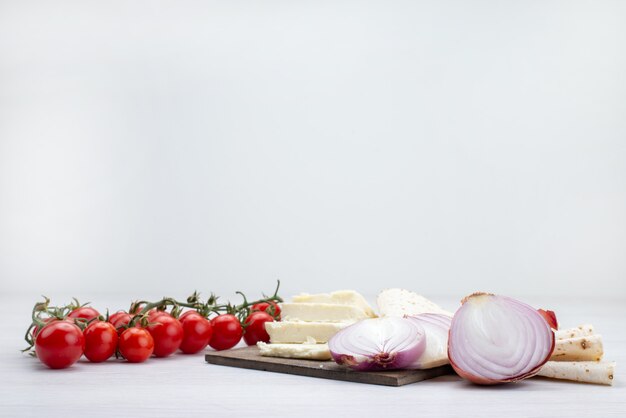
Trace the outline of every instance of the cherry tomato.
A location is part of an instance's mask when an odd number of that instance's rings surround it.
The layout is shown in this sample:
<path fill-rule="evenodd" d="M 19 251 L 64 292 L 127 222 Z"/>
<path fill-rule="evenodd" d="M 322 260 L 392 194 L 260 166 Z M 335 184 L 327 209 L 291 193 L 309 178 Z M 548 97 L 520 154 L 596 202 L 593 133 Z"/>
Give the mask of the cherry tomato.
<path fill-rule="evenodd" d="M 148 311 L 148 318 L 149 322 L 152 322 L 154 318 L 163 314 L 171 317 L 171 315 L 167 312 L 155 309 L 152 309 Z"/>
<path fill-rule="evenodd" d="M 212 319 L 211 324 L 213 329 L 213 333 L 210 340 L 209 345 L 216 350 L 225 350 L 234 347 L 241 339 L 243 333 L 243 329 L 237 317 L 231 314 L 222 314 Z"/>
<path fill-rule="evenodd" d="M 36 337 L 40 329 L 40 328 L 38 325 L 33 328 L 31 333 L 33 337 Z M 58 319 L 57 318 L 49 317 L 50 318 L 46 318 L 42 321 L 46 324 L 47 324 L 53 321 L 58 321 Z"/>
<path fill-rule="evenodd" d="M 121 310 L 109 315 L 108 322 L 112 324 L 120 317 L 127 315 L 129 314 L 125 311 Z"/>
<path fill-rule="evenodd" d="M 260 341 L 268 343 L 270 338 L 265 328 L 265 322 L 274 322 L 274 318 L 271 315 L 264 311 L 257 311 L 252 313 L 244 320 L 245 328 L 243 338 L 248 346 L 255 345 Z"/>
<path fill-rule="evenodd" d="M 185 318 L 190 315 L 199 314 L 196 310 L 188 310 L 181 314 L 178 319 L 182 323 L 184 319 Z"/>
<path fill-rule="evenodd" d="M 126 312 L 120 312 L 122 313 L 118 313 L 114 314 L 115 318 L 111 321 L 111 317 L 110 320 L 111 324 L 117 329 L 118 333 L 119 334 L 120 334 L 124 331 L 124 327 L 127 326 L 132 318 L 132 317 L 133 316 Z"/>
<path fill-rule="evenodd" d="M 38 334 L 35 343 L 35 349 L 37 356 L 42 363 L 53 369 L 60 369 L 68 367 L 75 363 L 80 358 L 83 353 L 85 345 L 85 339 L 82 332 L 78 326 L 66 321 L 52 321 L 41 330 Z"/>
<path fill-rule="evenodd" d="M 142 328 L 132 327 L 123 331 L 119 338 L 118 344 L 120 353 L 128 362 L 135 363 L 140 363 L 145 361 L 152 355 L 154 348 L 154 341 L 150 333 L 146 329 Z"/>
<path fill-rule="evenodd" d="M 83 306 L 75 309 L 67 315 L 68 318 L 77 319 L 83 319 L 88 321 L 98 317 L 100 315 L 98 311 L 91 307 L 87 306 Z"/>
<path fill-rule="evenodd" d="M 183 353 L 190 354 L 196 353 L 204 349 L 208 344 L 212 336 L 213 330 L 211 322 L 195 311 L 187 311 L 179 319 L 183 327 L 184 335 L 180 347 L 180 349 Z"/>
<path fill-rule="evenodd" d="M 279 321 L 280 319 L 281 309 L 279 305 L 273 301 L 268 302 L 262 302 L 254 304 L 251 308 L 251 312 L 262 311 L 266 312 Z"/>
<path fill-rule="evenodd" d="M 87 326 L 83 333 L 85 338 L 85 345 L 84 354 L 86 358 L 92 362 L 103 362 L 110 358 L 116 351 L 118 342 L 118 334 L 114 326 L 110 323 L 102 321 L 94 321 Z"/>
<path fill-rule="evenodd" d="M 177 318 L 173 318 L 170 314 L 163 312 L 158 312 L 148 317 L 151 324 L 146 328 L 152 336 L 154 340 L 154 355 L 157 357 L 166 357 L 177 351 L 182 342 L 184 334 L 183 327 Z"/>

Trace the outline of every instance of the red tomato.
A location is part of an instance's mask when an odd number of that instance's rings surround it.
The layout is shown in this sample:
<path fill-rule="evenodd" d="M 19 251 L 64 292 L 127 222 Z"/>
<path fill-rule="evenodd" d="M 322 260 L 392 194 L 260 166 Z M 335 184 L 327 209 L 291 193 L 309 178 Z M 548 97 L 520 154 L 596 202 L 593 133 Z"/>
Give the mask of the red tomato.
<path fill-rule="evenodd" d="M 129 324 L 131 319 L 134 316 L 128 313 L 124 312 L 117 316 L 116 317 L 112 324 L 117 330 L 119 335 L 120 334 L 124 331 L 126 326 Z M 140 327 L 140 323 L 138 321 L 135 326 L 136 327 Z"/>
<path fill-rule="evenodd" d="M 157 357 L 166 357 L 176 352 L 182 343 L 184 331 L 180 322 L 169 314 L 164 312 L 157 312 L 149 317 L 150 324 L 146 328 L 152 336 L 154 340 L 154 355 Z"/>
<path fill-rule="evenodd" d="M 281 312 L 280 306 L 274 301 L 264 302 L 254 304 L 251 308 L 251 312 L 262 311 L 266 312 L 279 321 Z"/>
<path fill-rule="evenodd" d="M 100 321 L 94 321 L 87 326 L 83 333 L 85 338 L 85 347 L 84 354 L 86 358 L 92 362 L 101 362 L 105 361 L 113 355 L 117 347 L 118 339 L 118 334 L 114 326 L 108 322 Z"/>
<path fill-rule="evenodd" d="M 47 325 L 38 333 L 35 344 L 35 349 L 37 356 L 42 363 L 53 369 L 59 369 L 68 367 L 75 363 L 80 358 L 83 353 L 85 345 L 85 339 L 82 332 L 78 326 L 66 321 L 53 321 Z"/>
<path fill-rule="evenodd" d="M 114 324 L 118 318 L 129 314 L 125 311 L 121 310 L 114 313 L 109 316 L 108 321 L 109 323 Z"/>
<path fill-rule="evenodd" d="M 134 327 L 123 331 L 119 338 L 118 344 L 120 353 L 128 362 L 135 363 L 140 363 L 145 361 L 152 355 L 154 348 L 154 341 L 150 333 L 146 329 Z"/>
<path fill-rule="evenodd" d="M 83 319 L 88 321 L 98 317 L 100 315 L 98 311 L 91 307 L 87 306 L 83 306 L 75 309 L 67 315 L 68 318 L 77 319 Z"/>
<path fill-rule="evenodd" d="M 211 338 L 213 331 L 211 322 L 195 311 L 187 311 L 180 317 L 180 321 L 183 327 L 184 335 L 180 347 L 180 349 L 183 353 L 190 354 L 196 353 L 204 349 L 208 344 Z"/>
<path fill-rule="evenodd" d="M 274 322 L 274 318 L 266 312 L 262 311 L 257 311 L 252 313 L 245 319 L 244 324 L 246 325 L 243 338 L 248 346 L 255 345 L 258 341 L 269 342 L 269 336 L 265 328 L 265 322 Z"/>
<path fill-rule="evenodd" d="M 188 310 L 181 314 L 178 319 L 182 322 L 187 316 L 196 314 L 201 315 L 195 310 Z"/>
<path fill-rule="evenodd" d="M 241 339 L 243 333 L 243 329 L 237 317 L 231 314 L 224 314 L 216 317 L 211 320 L 211 324 L 213 329 L 213 333 L 210 340 L 209 345 L 216 350 L 225 350 L 234 347 Z"/>
<path fill-rule="evenodd" d="M 51 317 L 43 319 L 43 321 L 46 325 L 47 324 L 53 321 L 57 321 L 58 319 L 56 318 Z M 40 327 L 39 326 L 35 326 L 32 330 L 32 336 L 35 337 L 36 337 L 40 329 Z"/>
<path fill-rule="evenodd" d="M 171 317 L 171 315 L 167 312 L 155 309 L 152 309 L 148 311 L 148 318 L 149 322 L 151 322 L 157 317 L 161 315 L 166 315 Z"/>

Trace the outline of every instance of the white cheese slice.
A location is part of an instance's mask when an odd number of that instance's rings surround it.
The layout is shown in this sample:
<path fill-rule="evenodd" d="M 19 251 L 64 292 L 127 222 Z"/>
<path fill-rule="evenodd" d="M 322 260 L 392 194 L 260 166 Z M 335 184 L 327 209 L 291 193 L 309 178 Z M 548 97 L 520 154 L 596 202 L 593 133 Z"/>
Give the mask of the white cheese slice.
<path fill-rule="evenodd" d="M 293 322 L 281 321 L 279 322 L 266 322 L 265 327 L 270 337 L 270 343 L 309 343 L 314 341 L 316 343 L 326 343 L 336 333 L 343 328 L 351 324 L 353 322 L 342 322 L 338 323 L 324 322 Z"/>
<path fill-rule="evenodd" d="M 363 296 L 354 290 L 340 290 L 331 293 L 311 294 L 304 293 L 297 295 L 292 298 L 292 302 L 297 303 L 328 303 L 354 306 L 363 310 L 368 317 L 376 317 L 376 314 Z"/>
<path fill-rule="evenodd" d="M 378 296 L 377 303 L 381 317 L 402 317 L 406 315 L 416 315 L 422 313 L 438 313 L 453 316 L 452 313 L 443 309 L 433 302 L 418 294 L 404 289 L 393 288 L 383 290 Z"/>
<path fill-rule="evenodd" d="M 359 307 L 348 305 L 325 303 L 281 303 L 281 315 L 284 321 L 328 322 L 334 322 L 355 321 L 368 318 L 368 315 Z"/>
<path fill-rule="evenodd" d="M 303 359 L 320 360 L 329 360 L 332 358 L 327 344 L 275 344 L 267 344 L 263 342 L 258 342 L 257 344 L 261 356 L 274 357 Z"/>

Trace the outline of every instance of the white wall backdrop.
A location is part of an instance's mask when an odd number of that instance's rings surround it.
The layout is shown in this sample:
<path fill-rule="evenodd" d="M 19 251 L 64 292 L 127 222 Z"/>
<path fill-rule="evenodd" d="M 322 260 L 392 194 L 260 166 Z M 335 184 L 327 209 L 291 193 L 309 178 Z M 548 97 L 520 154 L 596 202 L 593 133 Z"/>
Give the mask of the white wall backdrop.
<path fill-rule="evenodd" d="M 184 295 L 195 289 L 222 292 L 271 290 L 276 278 L 282 278 L 286 293 L 352 288 L 371 294 L 382 287 L 402 286 L 428 294 L 462 295 L 478 289 L 520 295 L 541 293 L 573 297 L 591 293 L 626 300 L 626 2 L 620 1 L 300 1 L 0 1 L 0 291 L 43 293 L 127 292 L 133 298 L 147 291 Z"/>

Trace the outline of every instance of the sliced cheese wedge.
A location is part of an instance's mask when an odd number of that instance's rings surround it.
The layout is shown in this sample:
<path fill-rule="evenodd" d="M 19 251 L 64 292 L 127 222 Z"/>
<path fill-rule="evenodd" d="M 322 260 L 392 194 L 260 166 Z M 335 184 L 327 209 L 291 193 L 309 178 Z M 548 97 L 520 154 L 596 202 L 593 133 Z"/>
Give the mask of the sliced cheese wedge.
<path fill-rule="evenodd" d="M 272 357 L 320 360 L 331 360 L 331 355 L 327 344 L 287 344 L 277 343 L 267 344 L 263 342 L 258 342 L 257 344 L 261 356 Z"/>
<path fill-rule="evenodd" d="M 453 316 L 453 313 L 445 310 L 433 302 L 418 294 L 404 289 L 394 288 L 383 290 L 378 296 L 377 303 L 381 317 L 402 317 L 406 315 L 415 315 L 423 313 L 435 313 Z"/>
<path fill-rule="evenodd" d="M 310 294 L 304 293 L 297 295 L 292 298 L 292 302 L 297 303 L 324 303 L 346 305 L 353 306 L 362 309 L 368 317 L 377 317 L 374 311 L 363 296 L 354 290 L 340 290 L 330 293 Z"/>
<path fill-rule="evenodd" d="M 355 321 L 368 318 L 368 315 L 360 308 L 355 306 L 338 304 L 324 303 L 281 303 L 281 315 L 284 321 L 328 322 L 334 322 Z"/>
<path fill-rule="evenodd" d="M 351 324 L 353 322 L 341 322 L 337 323 L 327 322 L 266 322 L 265 327 L 270 337 L 270 343 L 326 343 L 336 333 L 343 328 Z"/>

